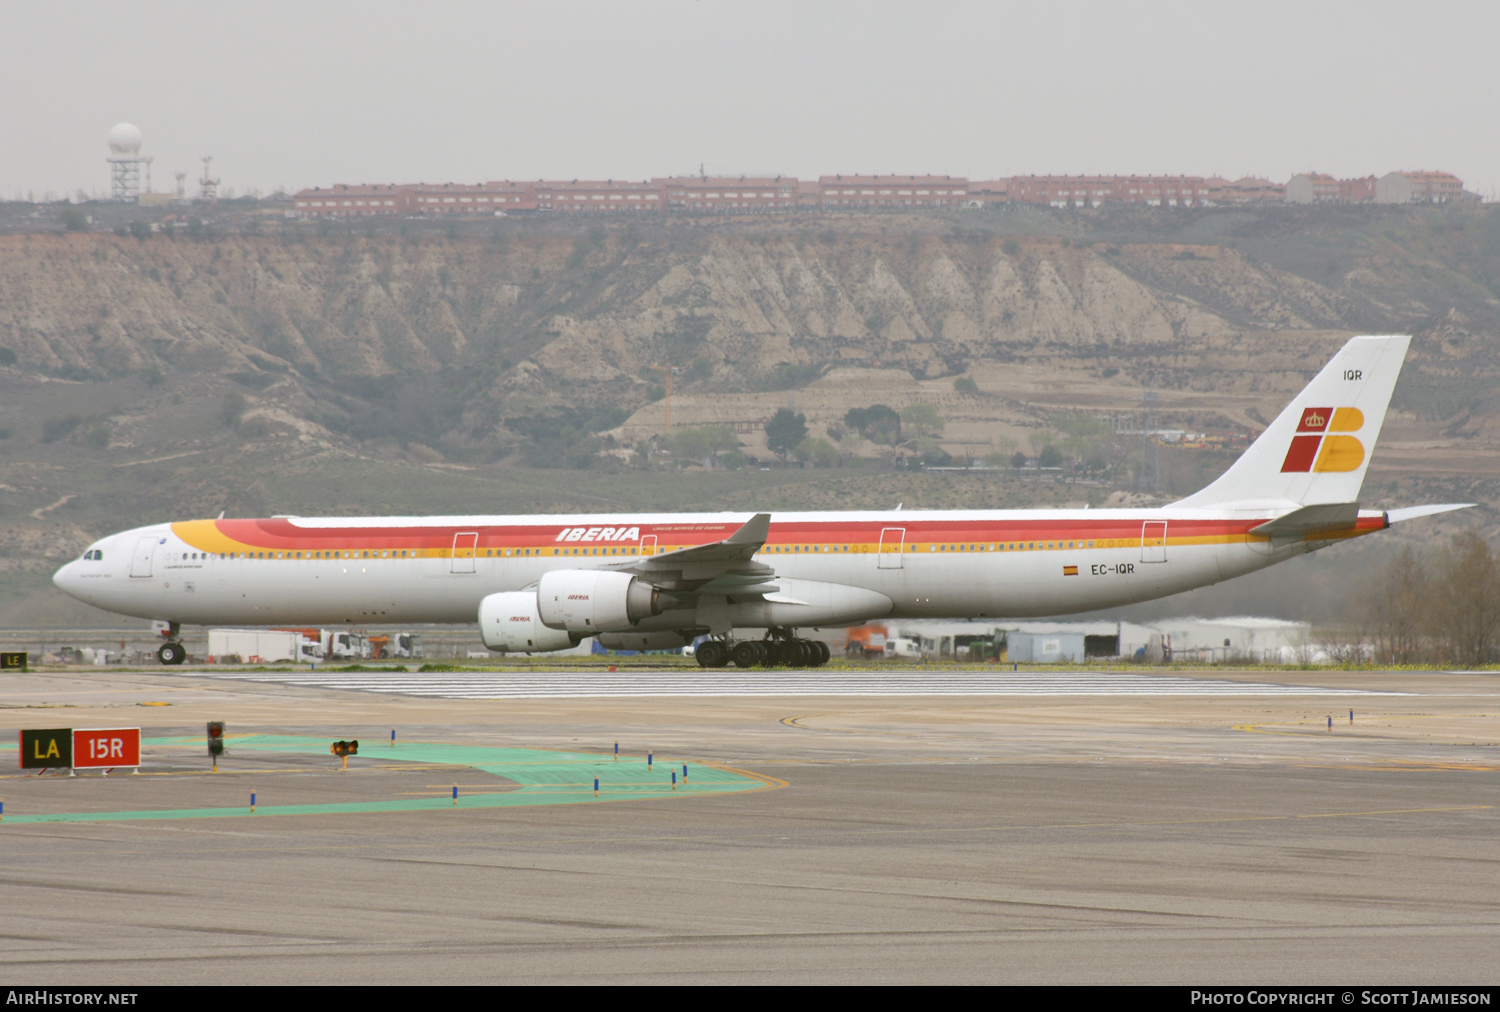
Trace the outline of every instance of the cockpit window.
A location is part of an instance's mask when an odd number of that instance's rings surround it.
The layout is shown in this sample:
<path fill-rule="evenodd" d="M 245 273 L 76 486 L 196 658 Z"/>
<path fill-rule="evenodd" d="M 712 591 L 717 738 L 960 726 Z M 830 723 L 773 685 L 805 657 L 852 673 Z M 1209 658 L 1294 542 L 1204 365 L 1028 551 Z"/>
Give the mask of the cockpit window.
<path fill-rule="evenodd" d="M 102 550 L 93 549 L 88 551 L 84 554 L 83 559 L 87 561 L 102 561 Z"/>

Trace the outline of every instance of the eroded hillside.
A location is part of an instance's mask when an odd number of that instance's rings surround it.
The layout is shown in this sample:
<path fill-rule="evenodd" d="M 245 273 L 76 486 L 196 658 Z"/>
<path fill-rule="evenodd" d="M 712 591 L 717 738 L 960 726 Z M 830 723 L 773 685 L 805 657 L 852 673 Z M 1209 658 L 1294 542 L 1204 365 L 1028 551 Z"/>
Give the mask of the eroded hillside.
<path fill-rule="evenodd" d="M 1053 215 L 1030 213 L 769 221 L 696 219 L 645 225 L 513 220 L 468 234 L 363 230 L 320 234 L 291 224 L 272 234 L 155 235 L 143 241 L 103 233 L 0 236 L 0 519 L 11 566 L 36 576 L 98 530 L 194 510 L 298 510 L 278 492 L 277 457 L 368 469 L 370 493 L 318 499 L 324 509 L 387 501 L 411 510 L 451 508 L 451 502 L 424 504 L 421 482 L 398 497 L 378 494 L 396 461 L 406 469 L 562 467 L 614 470 L 657 466 L 639 451 L 666 425 L 662 366 L 673 365 L 677 425 L 734 423 L 746 454 L 769 460 L 760 424 L 783 405 L 806 414 L 814 435 L 838 441 L 837 423 L 852 406 L 930 404 L 947 422 L 937 439 L 951 456 L 976 459 L 994 448 L 1036 450 L 1060 411 L 1143 418 L 1148 395 L 1161 424 L 1252 429 L 1263 424 L 1351 332 L 1411 332 L 1417 336 L 1372 473 L 1388 491 L 1429 479 L 1488 501 L 1500 455 L 1500 215 L 1484 207 L 1404 211 Z M 117 509 L 103 508 L 105 467 L 132 490 Z M 1100 479 L 1131 492 L 1143 484 L 1125 468 Z M 1228 459 L 1178 469 L 1183 482 Z"/>

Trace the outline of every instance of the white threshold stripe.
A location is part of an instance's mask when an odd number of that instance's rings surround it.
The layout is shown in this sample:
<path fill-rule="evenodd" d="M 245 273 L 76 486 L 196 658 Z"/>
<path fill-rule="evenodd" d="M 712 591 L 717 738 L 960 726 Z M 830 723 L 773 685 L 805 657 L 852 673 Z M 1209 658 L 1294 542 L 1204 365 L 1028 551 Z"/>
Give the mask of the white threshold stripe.
<path fill-rule="evenodd" d="M 180 675 L 308 687 L 451 698 L 730 697 L 849 695 L 880 696 L 1401 696 L 1415 693 L 1263 683 L 1129 673 L 1067 672 L 864 672 L 844 674 L 814 671 L 740 672 L 732 669 L 704 672 L 586 672 L 572 671 L 441 673 L 389 672 L 236 672 L 222 669 L 213 671 L 170 672 Z"/>

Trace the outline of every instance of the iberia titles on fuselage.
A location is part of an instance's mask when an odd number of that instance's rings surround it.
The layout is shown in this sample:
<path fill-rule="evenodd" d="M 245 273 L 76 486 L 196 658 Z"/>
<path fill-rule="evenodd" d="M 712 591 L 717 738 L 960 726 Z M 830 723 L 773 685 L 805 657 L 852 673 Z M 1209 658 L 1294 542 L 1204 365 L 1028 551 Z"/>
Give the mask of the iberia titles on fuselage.
<path fill-rule="evenodd" d="M 475 622 L 491 649 L 533 652 L 561 649 L 594 635 L 609 647 L 667 648 L 706 634 L 714 644 L 699 661 L 712 666 L 728 661 L 736 629 L 770 629 L 772 637 L 792 638 L 792 630 L 896 617 L 1020 617 L 1064 614 L 1142 601 L 1233 578 L 1306 552 L 1461 504 L 1384 511 L 1360 510 L 1357 495 L 1410 338 L 1402 337 L 1354 337 L 1223 476 L 1196 495 L 1159 509 L 675 514 L 572 516 L 469 516 L 356 519 L 286 517 L 187 521 L 140 528 L 103 538 L 54 578 L 65 592 L 105 610 L 171 623 L 275 625 Z"/>

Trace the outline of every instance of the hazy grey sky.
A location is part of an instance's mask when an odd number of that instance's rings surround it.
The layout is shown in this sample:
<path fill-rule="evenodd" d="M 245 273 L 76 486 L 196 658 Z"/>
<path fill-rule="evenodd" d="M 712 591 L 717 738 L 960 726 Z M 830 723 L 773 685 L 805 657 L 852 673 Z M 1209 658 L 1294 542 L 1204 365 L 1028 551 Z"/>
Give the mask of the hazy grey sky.
<path fill-rule="evenodd" d="M 1288 176 L 1310 168 L 1346 176 L 1419 168 L 1447 168 L 1481 191 L 1500 186 L 1499 4 L 1492 2 L 1098 3 L 686 2 L 624 3 L 526 2 L 184 2 L 46 3 L 5 0 L 0 15 L 0 194 L 108 190 L 105 132 L 122 119 L 142 128 L 158 191 L 170 188 L 173 169 L 200 175 L 199 155 L 212 154 L 225 187 L 267 190 L 344 182 L 643 177 L 707 169 L 711 172 L 937 172 L 985 178 L 1021 173 L 1132 172 Z"/>

